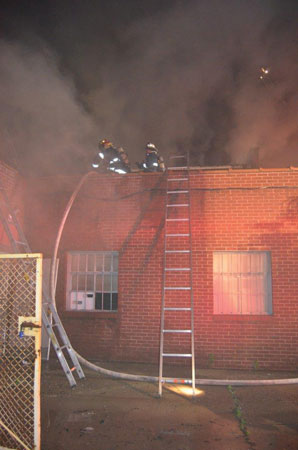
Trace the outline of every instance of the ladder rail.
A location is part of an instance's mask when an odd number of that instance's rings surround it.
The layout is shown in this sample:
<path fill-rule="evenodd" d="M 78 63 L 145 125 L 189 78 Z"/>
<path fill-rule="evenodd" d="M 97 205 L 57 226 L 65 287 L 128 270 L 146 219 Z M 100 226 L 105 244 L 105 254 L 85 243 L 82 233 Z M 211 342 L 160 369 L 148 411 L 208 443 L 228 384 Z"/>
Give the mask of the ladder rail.
<path fill-rule="evenodd" d="M 164 310 L 165 300 L 165 288 L 164 290 L 166 279 L 166 270 L 165 272 L 166 264 L 166 253 L 167 243 L 166 238 L 167 240 L 166 225 L 166 220 L 164 222 L 164 243 L 163 264 L 163 268 L 162 291 L 161 310 L 160 341 L 159 367 L 158 388 L 158 393 L 160 397 L 162 394 L 162 387 L 163 365 L 163 361 L 164 353 L 163 355 L 164 339 L 164 335 L 163 331 L 164 327 L 165 309 Z M 167 211 L 168 195 L 167 196 L 168 186 L 168 175 L 167 178 L 165 196 L 165 200 L 164 198 L 165 203 L 164 210 Z M 166 219 L 167 213 L 165 218 Z"/>
<path fill-rule="evenodd" d="M 195 352 L 194 343 L 195 339 L 194 332 L 194 309 L 193 286 L 193 276 L 192 263 L 193 259 L 192 254 L 192 231 L 191 222 L 192 224 L 191 217 L 191 200 L 192 202 L 191 196 L 190 175 L 188 170 L 188 182 L 187 180 L 189 194 L 188 203 L 188 207 L 189 215 L 188 213 L 189 220 L 188 224 L 189 230 L 189 245 L 190 253 L 189 257 L 190 271 L 190 284 L 191 290 L 190 288 L 191 314 L 191 331 L 192 329 L 191 338 L 191 342 L 192 364 L 192 383 L 193 397 L 195 394 Z M 190 167 L 189 160 L 189 152 L 187 152 L 187 164 L 188 168 Z"/>

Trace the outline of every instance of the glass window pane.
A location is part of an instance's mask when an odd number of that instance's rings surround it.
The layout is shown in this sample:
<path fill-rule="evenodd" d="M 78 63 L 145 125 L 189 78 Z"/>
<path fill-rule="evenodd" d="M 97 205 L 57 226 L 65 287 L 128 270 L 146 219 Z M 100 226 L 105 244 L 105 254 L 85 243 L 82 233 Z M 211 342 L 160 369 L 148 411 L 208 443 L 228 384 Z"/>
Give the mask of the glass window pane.
<path fill-rule="evenodd" d="M 259 271 L 258 254 L 256 253 L 251 255 L 251 273 L 255 274 Z"/>
<path fill-rule="evenodd" d="M 229 260 L 228 261 L 229 254 L 225 253 L 224 253 L 221 255 L 222 259 L 222 273 L 226 273 L 228 272 Z"/>
<path fill-rule="evenodd" d="M 228 263 L 227 270 L 226 272 L 235 274 L 240 272 L 239 262 L 240 258 L 240 254 L 236 253 L 237 254 L 229 253 L 228 256 Z"/>
<path fill-rule="evenodd" d="M 95 309 L 98 310 L 102 310 L 102 293 L 100 292 L 101 293 L 96 292 L 95 299 Z"/>
<path fill-rule="evenodd" d="M 107 253 L 105 253 L 104 262 L 104 270 L 105 272 L 109 272 L 111 271 L 112 255 Z"/>
<path fill-rule="evenodd" d="M 103 270 L 103 255 L 104 254 L 100 253 L 96 255 L 96 271 L 98 272 L 102 272 Z"/>
<path fill-rule="evenodd" d="M 106 310 L 111 310 L 111 294 L 109 293 L 104 293 L 103 296 L 103 309 Z"/>
<path fill-rule="evenodd" d="M 81 274 L 79 274 L 78 277 L 78 290 L 81 291 L 85 291 L 86 283 L 85 285 L 86 281 L 86 276 Z"/>
<path fill-rule="evenodd" d="M 113 293 L 112 296 L 112 310 L 114 310 L 114 311 L 118 309 L 118 295 L 117 293 Z"/>
<path fill-rule="evenodd" d="M 88 274 L 87 277 L 87 285 L 86 287 L 87 291 L 93 291 L 94 289 L 94 275 Z"/>
<path fill-rule="evenodd" d="M 72 277 L 71 286 L 71 290 L 77 290 L 77 274 L 73 274 Z"/>
<path fill-rule="evenodd" d="M 113 292 L 117 292 L 118 290 L 118 274 L 113 274 L 112 277 L 112 290 Z"/>
<path fill-rule="evenodd" d="M 87 268 L 88 272 L 93 272 L 94 270 L 94 254 L 89 254 L 88 257 L 88 263 Z"/>
<path fill-rule="evenodd" d="M 73 272 L 78 271 L 78 255 L 76 254 L 72 254 L 71 256 L 70 254 L 71 262 L 71 271 Z"/>
<path fill-rule="evenodd" d="M 87 259 L 85 254 L 81 254 L 79 260 L 79 271 L 84 272 L 86 271 L 86 259 Z"/>
<path fill-rule="evenodd" d="M 118 270 L 118 254 L 113 254 L 113 258 L 112 271 L 117 272 Z"/>
<path fill-rule="evenodd" d="M 105 274 L 104 277 L 104 292 L 110 292 L 111 290 L 111 275 L 109 274 Z"/>
<path fill-rule="evenodd" d="M 102 292 L 102 275 L 97 274 L 96 277 L 96 283 L 95 290 L 98 292 Z"/>
<path fill-rule="evenodd" d="M 249 254 L 241 253 L 240 256 L 240 273 L 245 274 L 249 274 L 251 271 L 251 256 L 253 255 Z"/>
<path fill-rule="evenodd" d="M 220 273 L 221 271 L 221 263 L 220 265 L 221 259 L 221 255 L 217 253 L 214 254 L 213 263 L 213 272 L 216 273 Z"/>

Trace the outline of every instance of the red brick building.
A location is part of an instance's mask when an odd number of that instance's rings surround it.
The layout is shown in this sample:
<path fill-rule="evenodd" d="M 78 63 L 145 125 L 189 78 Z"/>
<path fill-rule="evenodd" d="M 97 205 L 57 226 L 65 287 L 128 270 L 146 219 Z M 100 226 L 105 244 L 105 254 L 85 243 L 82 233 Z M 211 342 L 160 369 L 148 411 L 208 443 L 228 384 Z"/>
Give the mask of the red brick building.
<path fill-rule="evenodd" d="M 192 250 L 192 267 L 195 321 L 195 348 L 197 368 L 209 366 L 218 367 L 249 368 L 296 369 L 298 365 L 298 303 L 297 298 L 298 276 L 298 170 L 294 168 L 286 169 L 208 169 L 190 169 Z M 60 264 L 57 289 L 57 304 L 63 322 L 75 349 L 85 357 L 96 360 L 158 361 L 164 244 L 165 174 L 132 173 L 122 176 L 111 174 L 94 174 L 87 179 L 74 202 L 64 229 L 59 250 Z M 42 252 L 45 257 L 51 257 L 58 226 L 68 200 L 80 178 L 59 176 L 27 181 L 25 208 L 26 214 L 25 229 L 33 252 Z M 178 337 L 173 344 L 176 350 L 183 349 L 186 337 Z M 185 275 L 176 275 L 174 282 L 183 283 Z M 183 303 L 185 294 L 180 293 L 176 299 Z M 178 213 L 173 207 L 173 217 Z"/>

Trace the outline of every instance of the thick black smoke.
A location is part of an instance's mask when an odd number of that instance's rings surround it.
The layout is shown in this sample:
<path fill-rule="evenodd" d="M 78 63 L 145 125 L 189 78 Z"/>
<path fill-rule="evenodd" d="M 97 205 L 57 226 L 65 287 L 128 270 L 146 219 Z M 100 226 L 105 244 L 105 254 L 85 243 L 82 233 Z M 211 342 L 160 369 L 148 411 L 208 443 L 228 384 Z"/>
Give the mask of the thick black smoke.
<path fill-rule="evenodd" d="M 25 173 L 46 174 L 73 170 L 73 163 L 84 160 L 84 152 L 92 151 L 96 135 L 94 123 L 91 116 L 86 113 L 76 98 L 76 89 L 69 79 L 62 75 L 58 69 L 55 55 L 45 47 L 34 50 L 19 43 L 9 43 L 1 41 L 0 46 L 0 110 L 1 154 L 4 160 L 16 166 Z"/>
<path fill-rule="evenodd" d="M 47 12 L 47 26 L 42 27 L 31 21 L 30 39 L 23 39 L 27 45 L 2 43 L 1 56 L 1 121 L 4 126 L 3 133 L 7 133 L 27 166 L 32 163 L 43 170 L 53 164 L 51 171 L 82 170 L 93 156 L 99 138 L 106 137 L 126 149 L 132 162 L 142 159 L 144 146 L 147 141 L 153 141 L 165 157 L 172 152 L 191 150 L 192 165 L 250 164 L 251 153 L 258 151 L 261 167 L 298 165 L 298 101 L 297 88 L 298 70 L 296 16 L 295 2 L 274 0 L 216 0 L 164 2 L 160 8 L 157 1 L 141 9 L 139 2 L 131 0 L 127 2 L 90 2 L 86 4 L 75 1 L 62 9 L 58 4 Z M 45 47 L 38 45 L 31 51 L 32 30 L 54 49 L 59 58 L 55 58 L 53 51 L 40 51 Z M 261 80 L 261 67 L 270 69 Z"/>

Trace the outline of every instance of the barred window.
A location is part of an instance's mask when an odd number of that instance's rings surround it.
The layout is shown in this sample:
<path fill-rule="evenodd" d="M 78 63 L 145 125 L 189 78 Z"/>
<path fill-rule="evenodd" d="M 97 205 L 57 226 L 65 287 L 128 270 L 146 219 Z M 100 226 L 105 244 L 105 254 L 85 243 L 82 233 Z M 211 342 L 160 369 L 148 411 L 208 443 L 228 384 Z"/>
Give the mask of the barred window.
<path fill-rule="evenodd" d="M 240 315 L 257 314 L 272 314 L 271 259 L 271 252 L 263 251 L 245 251 L 233 252 L 213 252 L 213 284 L 214 314 L 236 314 Z"/>
<path fill-rule="evenodd" d="M 116 311 L 118 307 L 118 252 L 96 251 L 74 251 L 67 254 L 67 310 L 94 311 Z"/>

